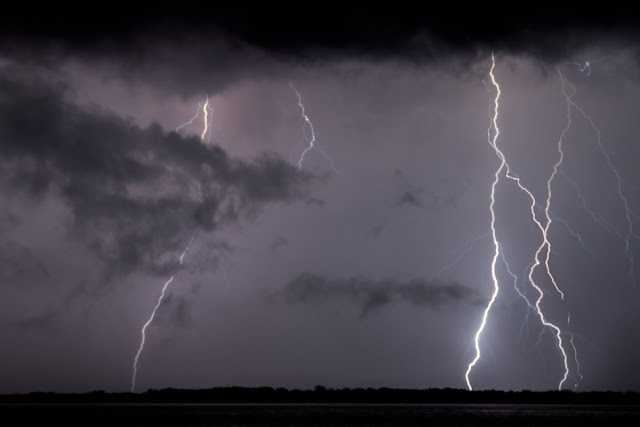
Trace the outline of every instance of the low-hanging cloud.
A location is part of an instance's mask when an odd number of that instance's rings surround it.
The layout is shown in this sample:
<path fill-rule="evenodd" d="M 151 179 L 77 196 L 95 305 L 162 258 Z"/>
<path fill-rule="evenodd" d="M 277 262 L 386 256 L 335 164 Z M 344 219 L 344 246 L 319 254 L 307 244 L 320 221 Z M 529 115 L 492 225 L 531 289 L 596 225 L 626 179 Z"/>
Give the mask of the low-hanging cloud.
<path fill-rule="evenodd" d="M 419 278 L 404 282 L 389 279 L 385 280 L 378 280 L 361 277 L 354 277 L 346 279 L 338 278 L 329 278 L 310 273 L 303 273 L 286 284 L 277 295 L 289 304 L 313 304 L 328 303 L 334 301 L 344 301 L 359 307 L 362 318 L 394 302 L 407 302 L 419 307 L 436 308 L 461 302 L 476 304 L 479 296 L 473 290 L 455 282 L 444 282 Z"/>
<path fill-rule="evenodd" d="M 106 111 L 83 109 L 68 101 L 65 87 L 26 73 L 18 67 L 6 67 L 0 71 L 0 183 L 13 193 L 36 200 L 51 195 L 60 198 L 68 207 L 72 216 L 71 235 L 83 241 L 106 264 L 107 278 L 140 270 L 162 274 L 177 265 L 164 254 L 183 244 L 194 229 L 210 232 L 225 224 L 256 215 L 266 203 L 298 200 L 305 196 L 305 188 L 311 177 L 275 155 L 265 153 L 250 161 L 233 159 L 220 147 L 205 145 L 196 137 L 184 137 L 174 132 L 166 132 L 156 124 L 142 129 L 126 119 Z"/>

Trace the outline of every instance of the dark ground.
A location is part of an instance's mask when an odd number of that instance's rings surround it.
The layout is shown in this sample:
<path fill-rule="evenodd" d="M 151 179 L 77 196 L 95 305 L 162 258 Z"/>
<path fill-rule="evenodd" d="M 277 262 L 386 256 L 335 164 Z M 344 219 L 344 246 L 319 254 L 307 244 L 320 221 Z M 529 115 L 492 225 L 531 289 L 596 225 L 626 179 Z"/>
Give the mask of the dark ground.
<path fill-rule="evenodd" d="M 640 406 L 533 405 L 491 404 L 288 404 L 57 404 L 7 404 L 0 406 L 0 413 L 3 420 L 15 420 L 16 425 L 28 426 L 50 425 L 78 426 L 82 425 L 105 426 L 318 426 L 409 426 L 415 425 L 444 426 L 484 426 L 507 425 L 530 426 L 565 426 L 575 425 L 588 426 L 637 425 L 640 420 Z"/>
<path fill-rule="evenodd" d="M 0 395 L 0 420 L 10 420 L 8 425 L 36 426 L 52 424 L 70 426 L 90 425 L 97 426 L 314 426 L 403 426 L 407 425 L 456 426 L 514 425 L 525 426 L 561 426 L 576 425 L 587 426 L 640 425 L 640 395 L 636 393 L 586 392 L 521 392 L 445 390 L 351 389 L 331 390 L 318 385 L 314 390 L 291 390 L 267 388 L 219 388 L 204 390 L 150 390 L 142 394 L 93 392 L 84 394 L 33 393 L 22 395 Z"/>

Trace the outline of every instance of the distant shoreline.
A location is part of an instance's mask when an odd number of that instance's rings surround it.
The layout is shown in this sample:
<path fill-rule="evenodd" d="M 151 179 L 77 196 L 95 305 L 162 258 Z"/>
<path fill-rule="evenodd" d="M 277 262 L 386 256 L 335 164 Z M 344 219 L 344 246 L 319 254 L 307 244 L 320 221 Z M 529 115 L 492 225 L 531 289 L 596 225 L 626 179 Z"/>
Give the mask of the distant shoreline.
<path fill-rule="evenodd" d="M 470 391 L 459 389 L 426 389 L 422 390 L 381 388 L 332 389 L 317 385 L 314 389 L 305 390 L 264 387 L 222 387 L 196 390 L 167 388 L 159 390 L 152 389 L 142 393 L 110 393 L 102 391 L 96 391 L 85 393 L 69 393 L 35 392 L 24 394 L 0 394 L 0 404 L 179 404 L 199 405 L 250 404 L 256 405 L 267 404 L 346 404 L 431 405 L 487 405 L 494 404 L 509 405 L 566 405 L 615 406 L 620 405 L 640 407 L 640 392 L 594 392 L 546 391 L 542 392 L 526 391 L 498 391 L 494 390 Z"/>

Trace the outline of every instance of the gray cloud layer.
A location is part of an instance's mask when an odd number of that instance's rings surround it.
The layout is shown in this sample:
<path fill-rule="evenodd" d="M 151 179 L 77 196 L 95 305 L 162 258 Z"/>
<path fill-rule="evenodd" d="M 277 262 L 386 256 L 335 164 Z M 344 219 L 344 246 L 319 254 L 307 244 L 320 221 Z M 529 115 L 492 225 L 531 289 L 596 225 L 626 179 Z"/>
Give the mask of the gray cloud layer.
<path fill-rule="evenodd" d="M 266 202 L 295 200 L 303 195 L 303 189 L 310 177 L 276 156 L 264 154 L 251 161 L 232 159 L 220 147 L 204 145 L 197 137 L 185 138 L 173 132 L 167 133 L 155 124 L 143 129 L 116 115 L 102 111 L 85 111 L 67 101 L 64 87 L 48 83 L 17 68 L 7 68 L 0 73 L 0 172 L 5 190 L 32 198 L 41 198 L 50 193 L 62 198 L 73 214 L 73 233 L 83 238 L 88 246 L 108 265 L 108 276 L 131 272 L 140 268 L 161 273 L 171 266 L 161 261 L 166 248 L 183 245 L 193 228 L 211 231 L 223 224 L 254 215 Z"/>
<path fill-rule="evenodd" d="M 447 283 L 435 280 L 431 281 L 421 278 L 411 280 L 407 282 L 402 282 L 394 280 L 377 280 L 361 277 L 354 277 L 347 279 L 329 278 L 309 273 L 304 273 L 291 280 L 281 291 L 279 296 L 291 304 L 309 304 L 324 303 L 334 301 L 345 301 L 355 305 L 361 310 L 361 316 L 364 317 L 381 308 L 397 301 L 408 302 L 416 306 L 434 308 L 458 302 L 475 303 L 478 299 L 477 294 L 471 289 L 454 282 Z"/>

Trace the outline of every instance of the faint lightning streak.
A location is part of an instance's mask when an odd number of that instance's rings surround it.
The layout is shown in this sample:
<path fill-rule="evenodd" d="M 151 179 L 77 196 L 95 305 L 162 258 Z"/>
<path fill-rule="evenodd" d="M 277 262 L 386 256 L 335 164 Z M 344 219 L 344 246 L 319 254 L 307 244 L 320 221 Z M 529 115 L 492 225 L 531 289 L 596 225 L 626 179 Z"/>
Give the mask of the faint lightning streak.
<path fill-rule="evenodd" d="M 455 259 L 446 265 L 440 268 L 440 273 L 450 269 L 459 264 L 465 256 L 479 240 L 485 239 L 489 236 L 489 232 L 477 236 L 465 242 L 462 246 L 458 251 L 458 254 Z"/>
<path fill-rule="evenodd" d="M 301 113 L 305 121 L 305 125 L 308 125 L 311 131 L 311 139 L 312 140 L 308 141 L 309 145 L 301 154 L 299 159 L 297 163 L 298 170 L 301 170 L 303 162 L 305 157 L 308 152 L 314 149 L 322 154 L 329 162 L 332 168 L 336 173 L 340 173 L 336 168 L 331 157 L 323 150 L 315 144 L 316 140 L 315 133 L 313 125 L 311 121 L 305 112 L 305 108 L 302 102 L 301 94 L 297 91 L 292 82 L 290 82 L 290 86 L 297 96 L 298 98 L 298 105 L 301 109 Z"/>
<path fill-rule="evenodd" d="M 587 202 L 578 185 L 575 181 L 564 172 L 560 171 L 563 177 L 573 186 L 581 205 L 594 222 L 601 226 L 604 230 L 618 237 L 623 241 L 625 240 L 624 235 L 605 219 L 599 215 L 588 206 Z"/>
<path fill-rule="evenodd" d="M 576 65 L 579 67 L 580 72 L 584 72 L 586 70 L 587 72 L 587 76 L 590 76 L 591 72 L 590 61 L 586 60 L 583 64 L 576 62 L 567 62 L 567 64 Z"/>
<path fill-rule="evenodd" d="M 574 358 L 576 365 L 576 372 L 579 377 L 578 381 L 574 384 L 574 390 L 576 390 L 579 384 L 582 380 L 584 378 L 580 371 L 580 363 L 579 363 L 577 350 L 574 343 L 574 334 L 569 330 L 570 339 L 570 343 L 572 347 L 574 354 Z M 567 326 L 569 326 L 571 317 L 569 312 L 567 322 Z"/>
<path fill-rule="evenodd" d="M 176 127 L 175 130 L 177 132 L 183 127 L 193 124 L 193 121 L 197 119 L 200 113 L 200 107 L 202 106 L 202 102 L 199 102 L 198 105 L 198 109 L 197 107 L 196 113 L 191 119 L 184 123 Z"/>
<path fill-rule="evenodd" d="M 592 61 L 586 60 L 584 64 L 577 62 L 572 62 L 568 61 L 565 63 L 572 65 L 577 65 L 581 73 L 582 72 L 587 71 L 587 76 L 590 76 L 591 72 L 591 64 L 593 63 L 597 63 L 607 58 L 606 56 L 595 60 L 590 60 Z"/>
<path fill-rule="evenodd" d="M 548 211 L 553 219 L 564 226 L 568 233 L 577 240 L 580 245 L 583 249 L 587 250 L 584 243 L 582 236 L 577 232 L 573 230 L 569 223 L 565 220 L 554 215 L 552 211 Z"/>
<path fill-rule="evenodd" d="M 564 298 L 564 294 L 559 288 L 555 278 L 551 271 L 549 263 L 551 251 L 551 244 L 548 238 L 548 233 L 552 220 L 550 213 L 550 209 L 552 197 L 552 192 L 551 188 L 553 180 L 558 173 L 559 168 L 564 160 L 563 142 L 565 135 L 571 126 L 571 118 L 570 103 L 571 99 L 575 94 L 575 90 L 570 93 L 566 93 L 563 76 L 558 67 L 558 72 L 561 78 L 562 92 L 565 96 L 567 100 L 567 121 L 565 126 L 560 135 L 557 146 L 559 155 L 558 160 L 554 166 L 552 173 L 547 181 L 547 196 L 545 210 L 545 214 L 547 221 L 543 231 L 543 243 L 536 253 L 536 258 L 544 246 L 547 248 L 545 260 L 545 265 L 547 273 L 553 285 L 560 295 L 563 300 Z"/>
<path fill-rule="evenodd" d="M 605 149 L 602 143 L 599 129 L 595 124 L 591 117 L 577 104 L 569 97 L 565 95 L 568 105 L 576 109 L 590 125 L 595 132 L 598 146 L 606 161 L 609 168 L 615 176 L 617 181 L 617 192 L 623 203 L 627 225 L 627 232 L 624 238 L 625 244 L 625 253 L 630 263 L 629 274 L 633 274 L 635 261 L 630 245 L 630 239 L 637 236 L 633 229 L 632 212 L 627 198 L 622 189 L 622 179 L 619 172 L 615 167 L 608 152 Z M 575 94 L 575 88 L 570 82 L 566 81 L 566 83 L 572 90 Z M 564 86 L 565 82 L 564 77 L 560 74 Z"/>
<path fill-rule="evenodd" d="M 136 384 L 137 366 L 139 358 L 144 348 L 146 337 L 146 330 L 153 320 L 164 298 L 167 289 L 174 279 L 174 274 L 165 282 L 160 295 L 154 308 L 149 318 L 142 328 L 141 335 L 141 342 L 134 360 L 133 373 L 131 388 L 131 392 L 134 392 Z M 179 258 L 180 267 L 182 266 L 184 257 L 189 249 L 194 239 L 197 230 L 194 230 L 186 247 Z"/>

